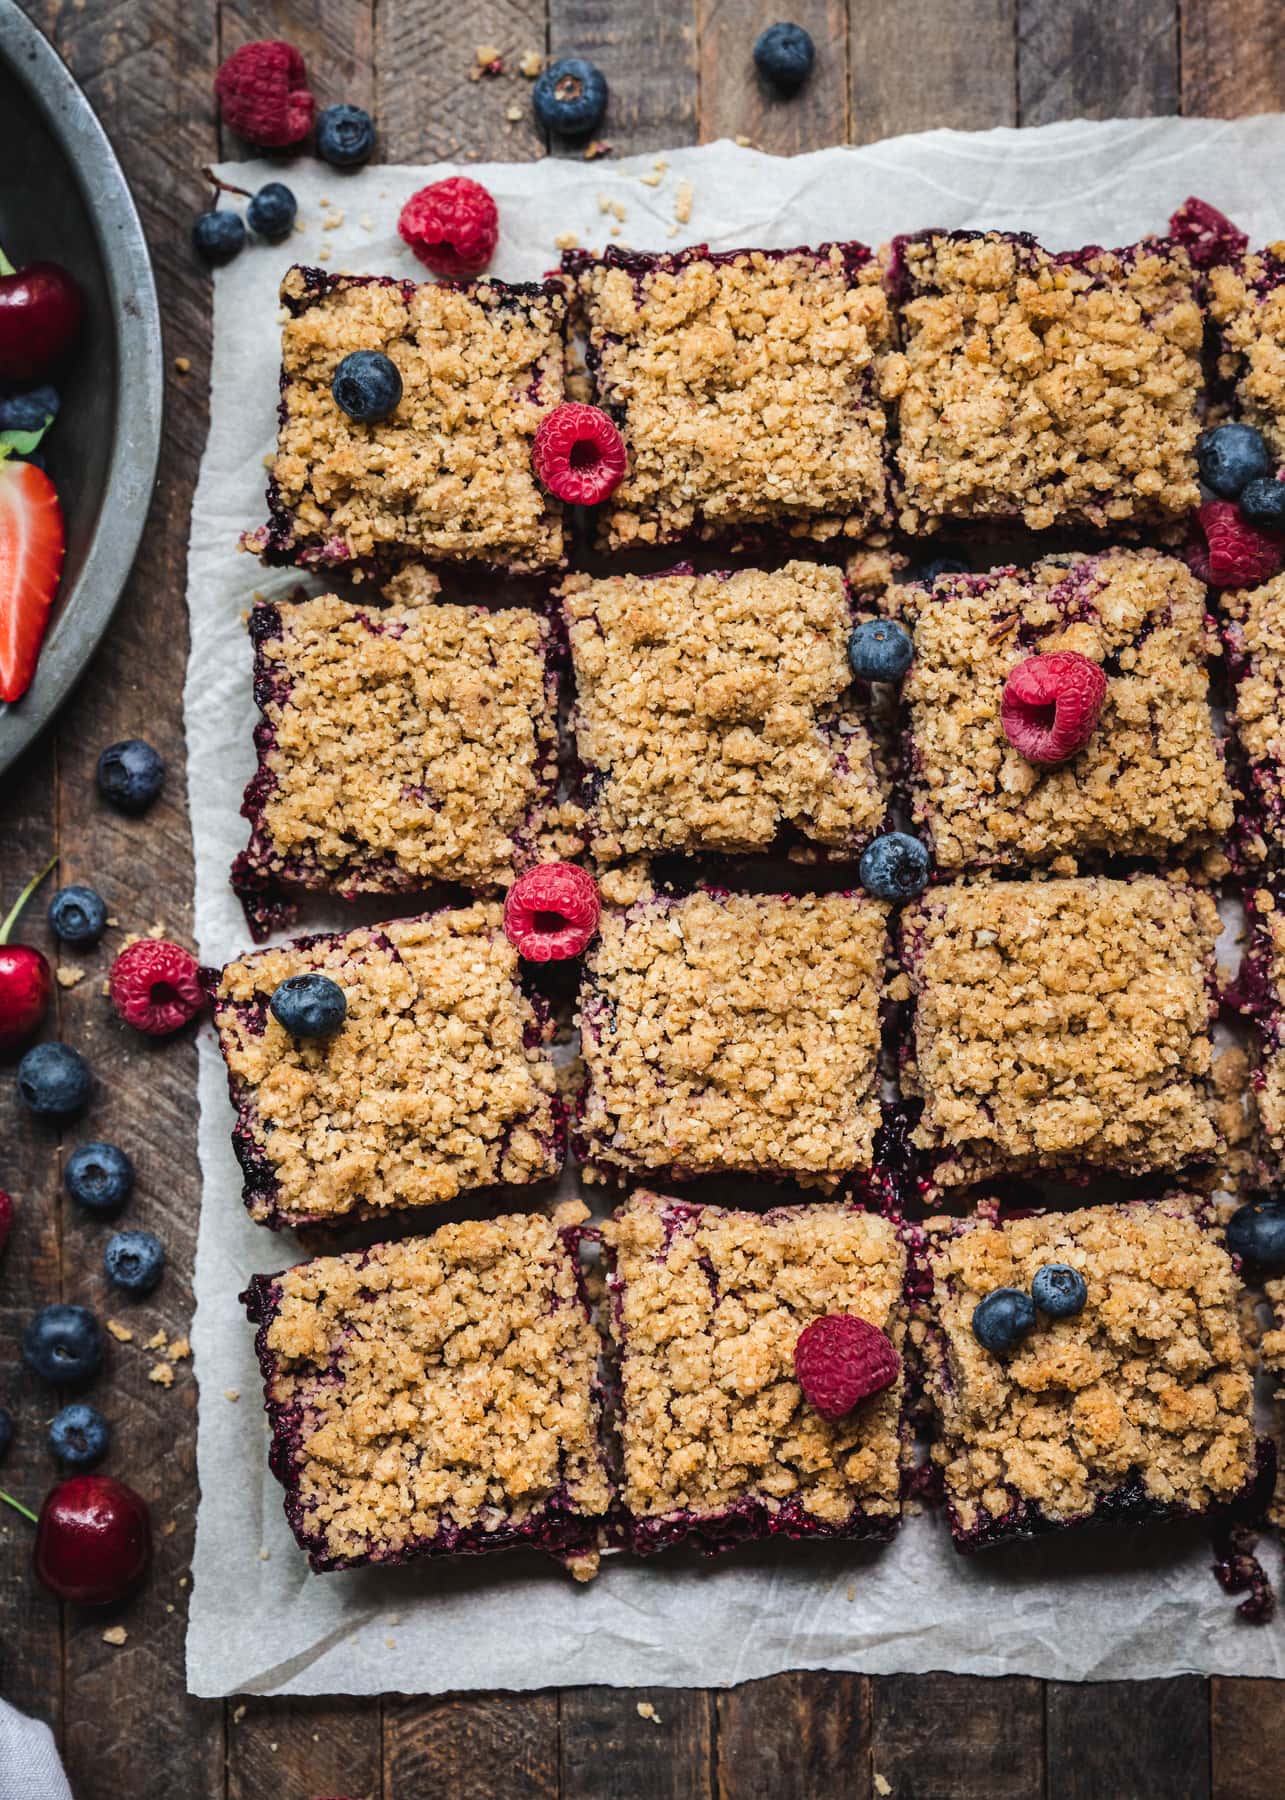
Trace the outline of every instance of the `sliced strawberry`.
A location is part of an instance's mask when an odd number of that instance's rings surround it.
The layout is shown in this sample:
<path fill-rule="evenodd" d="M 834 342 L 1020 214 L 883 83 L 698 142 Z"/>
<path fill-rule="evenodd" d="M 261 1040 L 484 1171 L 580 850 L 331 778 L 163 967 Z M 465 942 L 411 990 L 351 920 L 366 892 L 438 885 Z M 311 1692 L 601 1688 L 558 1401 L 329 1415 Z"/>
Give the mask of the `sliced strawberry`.
<path fill-rule="evenodd" d="M 20 699 L 31 683 L 63 563 L 65 527 L 56 491 L 49 477 L 32 463 L 0 461 L 0 699 L 10 702 Z"/>

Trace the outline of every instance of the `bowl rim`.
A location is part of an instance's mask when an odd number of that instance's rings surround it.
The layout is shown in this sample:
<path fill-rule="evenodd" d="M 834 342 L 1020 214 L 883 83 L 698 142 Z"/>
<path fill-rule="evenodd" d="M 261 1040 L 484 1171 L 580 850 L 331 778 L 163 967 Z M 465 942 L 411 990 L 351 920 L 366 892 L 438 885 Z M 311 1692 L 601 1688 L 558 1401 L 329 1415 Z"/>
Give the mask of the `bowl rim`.
<path fill-rule="evenodd" d="M 163 349 L 155 280 L 142 224 L 118 159 L 87 98 L 46 38 L 12 0 L 0 0 L 0 58 L 24 84 L 67 156 L 92 224 L 105 273 L 117 348 L 117 371 L 112 450 L 99 510 L 80 571 L 61 594 L 32 685 L 20 701 L 0 708 L 0 772 L 4 771 L 47 726 L 80 677 L 115 611 L 138 549 L 150 505 L 159 459 L 164 382 Z"/>

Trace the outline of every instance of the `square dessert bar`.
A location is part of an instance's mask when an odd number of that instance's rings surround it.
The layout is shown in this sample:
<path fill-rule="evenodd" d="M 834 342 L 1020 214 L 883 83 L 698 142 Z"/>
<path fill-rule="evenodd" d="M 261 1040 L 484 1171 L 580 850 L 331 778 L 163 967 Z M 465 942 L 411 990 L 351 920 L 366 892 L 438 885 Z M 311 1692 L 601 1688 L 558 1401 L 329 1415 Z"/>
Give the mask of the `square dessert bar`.
<path fill-rule="evenodd" d="M 899 292 L 904 356 L 889 369 L 889 386 L 898 392 L 901 523 L 912 532 L 949 520 L 1019 520 L 1030 528 L 1176 524 L 1199 500 L 1194 453 L 1202 388 L 1202 318 L 1196 295 L 1197 275 L 1184 248 L 1161 239 L 1122 249 L 1052 254 L 1027 235 L 934 231 L 895 241 L 892 277 Z"/>
<path fill-rule="evenodd" d="M 589 369 L 597 403 L 615 419 L 628 449 L 628 473 L 602 509 L 600 532 L 607 548 L 734 535 L 744 528 L 817 539 L 859 536 L 889 519 L 884 443 L 887 422 L 880 396 L 881 365 L 893 333 L 879 268 L 866 246 L 852 243 L 779 251 L 743 250 L 714 254 L 701 245 L 674 254 L 646 255 L 609 248 L 601 258 L 567 251 L 563 267 L 576 277 L 587 328 Z"/>
<path fill-rule="evenodd" d="M 485 890 L 508 884 L 517 870 L 539 858 L 539 834 L 552 821 L 557 777 L 557 684 L 548 623 L 532 610 L 457 605 L 360 607 L 331 596 L 256 606 L 249 625 L 255 646 L 255 694 L 263 716 L 255 732 L 258 766 L 241 806 L 253 829 L 249 846 L 235 861 L 232 878 L 257 936 L 295 916 L 293 889 L 344 894 L 414 892 L 446 880 Z"/>
<path fill-rule="evenodd" d="M 600 1448 L 596 1372 L 599 1344 L 580 1285 L 575 1231 L 537 1213 L 447 1225 L 430 1235 L 306 1262 L 277 1275 L 254 1277 L 242 1299 L 254 1324 L 271 1430 L 270 1466 L 287 1491 L 284 1511 L 314 1570 L 406 1562 L 411 1557 L 482 1552 L 526 1544 L 551 1552 L 583 1578 L 593 1574 L 610 1494 Z"/>
<path fill-rule="evenodd" d="M 926 1390 L 940 1428 L 933 1455 L 944 1473 L 948 1518 L 957 1549 L 968 1552 L 1001 1540 L 1098 1523 L 1207 1515 L 1270 1490 L 1270 1446 L 1255 1439 L 1248 1348 L 1241 1328 L 1238 1278 L 1207 1203 L 1176 1193 L 1160 1199 L 1003 1219 L 986 1207 L 967 1220 L 930 1220 L 923 1241 L 932 1290 L 910 1330 L 922 1356 Z M 1087 1303 L 1078 1315 L 1056 1320 L 1038 1312 L 1034 1328 L 1007 1354 L 986 1350 L 972 1332 L 973 1313 L 984 1296 L 1003 1286 L 1029 1291 L 1035 1272 L 1049 1262 L 1073 1267 L 1087 1284 Z"/>
<path fill-rule="evenodd" d="M 853 622 L 846 584 L 838 569 L 794 561 L 774 574 L 753 569 L 697 576 L 686 569 L 655 576 L 570 577 L 561 590 L 576 677 L 574 731 L 594 854 L 602 859 L 659 851 L 753 851 L 768 848 L 785 827 L 826 845 L 859 850 L 878 829 L 887 810 L 864 704 L 854 694 L 846 642 Z"/>
<path fill-rule="evenodd" d="M 1250 253 L 1232 265 L 1215 267 L 1209 274 L 1208 309 L 1218 331 L 1220 342 L 1219 376 L 1232 387 L 1238 417 L 1262 432 L 1279 463 L 1285 463 L 1285 244 L 1284 240 Z"/>
<path fill-rule="evenodd" d="M 1280 889 L 1259 888 L 1246 895 L 1248 942 L 1231 996 L 1254 1021 L 1258 1051 L 1251 1081 L 1255 1092 L 1260 1145 L 1266 1178 L 1275 1183 L 1285 1172 L 1285 902 Z"/>
<path fill-rule="evenodd" d="M 557 1173 L 562 1161 L 563 1119 L 540 1016 L 520 985 L 517 953 L 504 935 L 500 904 L 480 903 L 344 933 L 312 937 L 253 953 L 224 967 L 214 993 L 214 1016 L 238 1118 L 233 1142 L 245 1176 L 245 1203 L 255 1219 L 275 1227 L 376 1215 L 439 1204 L 469 1190 L 500 1183 L 528 1184 Z M 284 978 L 319 971 L 341 986 L 347 1002 L 347 1018 L 335 1034 L 319 1039 L 292 1038 L 271 1013 L 268 1002 Z"/>
<path fill-rule="evenodd" d="M 905 1333 L 905 1252 L 891 1221 L 840 1203 L 786 1207 L 763 1213 L 690 1205 L 640 1191 L 601 1230 L 609 1265 L 609 1318 L 618 1360 L 616 1429 L 621 1451 L 620 1493 L 627 1546 L 645 1555 L 692 1536 L 707 1553 L 760 1537 L 892 1537 L 900 1520 L 902 1476 L 910 1438 L 903 1421 L 905 1375 L 837 1421 L 829 1421 L 807 1403 L 794 1373 L 794 1347 L 803 1328 L 824 1314 L 854 1314 L 884 1333 L 900 1353 Z"/>
<path fill-rule="evenodd" d="M 1026 571 L 1003 567 L 986 574 L 941 576 L 931 588 L 910 585 L 888 589 L 888 604 L 913 631 L 916 654 L 901 687 L 906 719 L 904 758 L 916 824 L 932 846 L 938 868 L 954 872 L 1003 865 L 1039 865 L 1060 857 L 1173 857 L 1218 843 L 1232 824 L 1232 798 L 1210 707 L 1206 656 L 1218 644 L 1201 587 L 1181 560 L 1149 550 L 1112 549 L 1096 555 L 1049 557 Z M 1001 701 L 1008 674 L 1027 657 L 1074 650 L 1102 666 L 1107 676 L 1106 699 L 1096 732 L 1083 750 L 1058 767 L 1037 767 L 1010 745 L 1001 724 Z"/>
<path fill-rule="evenodd" d="M 1279 867 L 1285 860 L 1285 783 L 1282 779 L 1282 762 L 1285 757 L 1285 574 L 1253 589 L 1228 589 L 1219 594 L 1233 698 L 1228 720 L 1232 734 L 1234 771 L 1239 789 L 1234 851 L 1239 862 Z"/>
<path fill-rule="evenodd" d="M 1212 897 L 1158 877 L 1126 881 L 1092 877 L 1031 882 L 982 881 L 930 889 L 902 916 L 902 960 L 916 1004 L 903 1090 L 923 1101 L 912 1139 L 933 1182 L 948 1187 L 1006 1174 L 1044 1173 L 1084 1177 L 1090 1171 L 1138 1175 L 1209 1161 L 1219 1146 L 1212 1075 L 1211 1022 L 1217 1006 L 1214 950 L 1220 924 Z"/>
<path fill-rule="evenodd" d="M 598 939 L 588 952 L 579 1000 L 586 1075 L 578 1130 L 591 1179 L 664 1171 L 677 1180 L 720 1171 L 834 1184 L 849 1173 L 871 1171 L 879 1113 L 880 1004 L 887 952 L 885 905 L 859 895 L 770 896 L 699 891 L 683 898 L 647 896 L 625 911 L 604 911 Z"/>
<path fill-rule="evenodd" d="M 490 279 L 466 286 L 336 274 L 295 266 L 282 281 L 281 298 L 289 317 L 283 328 L 279 437 L 268 488 L 269 522 L 250 542 L 268 562 L 332 566 L 468 560 L 515 570 L 557 566 L 564 556 L 561 508 L 538 484 L 531 466 L 531 445 L 541 417 L 562 401 L 567 295 L 561 280 L 512 287 Z M 404 390 L 395 411 L 381 423 L 359 424 L 339 407 L 330 387 L 341 359 L 358 349 L 380 351 L 395 361 Z"/>

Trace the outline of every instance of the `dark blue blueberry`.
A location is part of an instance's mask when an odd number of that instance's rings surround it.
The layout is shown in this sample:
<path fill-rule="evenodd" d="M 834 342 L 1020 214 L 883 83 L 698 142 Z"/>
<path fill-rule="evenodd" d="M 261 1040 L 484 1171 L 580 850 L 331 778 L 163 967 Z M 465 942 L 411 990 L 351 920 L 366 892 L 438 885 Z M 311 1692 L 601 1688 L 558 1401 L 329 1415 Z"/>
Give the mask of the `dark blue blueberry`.
<path fill-rule="evenodd" d="M 74 884 L 60 888 L 53 897 L 48 908 L 48 919 L 51 928 L 60 941 L 77 946 L 91 946 L 99 941 L 106 926 L 106 905 L 97 891 L 86 885 Z"/>
<path fill-rule="evenodd" d="M 810 75 L 815 59 L 814 42 L 807 31 L 794 23 L 778 22 L 766 28 L 755 41 L 752 58 L 759 73 L 767 83 L 785 94 L 793 93 L 801 87 Z"/>
<path fill-rule="evenodd" d="M 281 182 L 270 182 L 258 190 L 250 200 L 247 209 L 248 223 L 256 235 L 270 242 L 280 242 L 289 235 L 294 225 L 297 209 L 297 202 L 291 190 Z"/>
<path fill-rule="evenodd" d="M 114 1217 L 123 1209 L 133 1188 L 135 1172 L 129 1156 L 115 1144 L 96 1142 L 80 1146 L 68 1157 L 64 1172 L 64 1185 L 69 1196 L 87 1211 L 101 1217 Z"/>
<path fill-rule="evenodd" d="M 1222 498 L 1235 499 L 1250 480 L 1271 474 L 1273 467 L 1270 451 L 1261 433 L 1252 427 L 1237 423 L 1228 423 L 1205 432 L 1197 439 L 1196 454 L 1200 478 L 1209 489 Z"/>
<path fill-rule="evenodd" d="M 904 626 L 895 621 L 876 619 L 861 622 L 851 632 L 848 643 L 849 662 L 854 676 L 869 681 L 891 682 L 899 680 L 911 663 L 913 656 L 913 639 Z"/>
<path fill-rule="evenodd" d="M 977 1305 L 972 1316 L 972 1330 L 977 1341 L 987 1350 L 995 1354 L 1002 1354 L 1015 1348 L 1036 1324 L 1035 1305 L 1030 1295 L 1020 1289 L 1001 1287 L 987 1294 Z"/>
<path fill-rule="evenodd" d="M 67 1467 L 79 1470 L 90 1470 L 103 1460 L 110 1446 L 111 1432 L 108 1422 L 97 1409 L 78 1401 L 63 1408 L 52 1421 L 48 1436 L 49 1448 L 54 1458 Z"/>
<path fill-rule="evenodd" d="M 1258 528 L 1277 533 L 1285 533 L 1285 482 L 1269 476 L 1255 478 L 1246 484 L 1239 494 L 1239 509 L 1247 521 Z"/>
<path fill-rule="evenodd" d="M 165 1251 L 159 1239 L 150 1232 L 134 1230 L 116 1234 L 109 1240 L 104 1253 L 104 1263 L 108 1276 L 114 1284 L 130 1294 L 143 1295 L 152 1291 L 160 1281 L 165 1267 Z"/>
<path fill-rule="evenodd" d="M 56 1040 L 35 1045 L 23 1056 L 18 1066 L 17 1077 L 20 1096 L 29 1109 L 38 1116 L 58 1120 L 73 1118 L 87 1106 L 92 1087 L 92 1076 L 84 1059 L 70 1046 Z"/>
<path fill-rule="evenodd" d="M 165 770 L 164 760 L 151 745 L 138 738 L 113 743 L 101 753 L 97 765 L 97 784 L 103 797 L 119 810 L 131 814 L 141 813 L 155 800 L 163 785 Z"/>
<path fill-rule="evenodd" d="M 401 374 L 393 360 L 382 352 L 363 350 L 349 353 L 339 364 L 332 379 L 332 393 L 336 402 L 349 417 L 360 423 L 374 423 L 383 420 L 394 411 L 402 396 L 403 386 Z"/>
<path fill-rule="evenodd" d="M 92 1313 L 80 1305 L 55 1304 L 44 1307 L 33 1316 L 23 1333 L 21 1349 L 24 1361 L 37 1375 L 53 1383 L 74 1384 L 87 1380 L 98 1372 L 103 1359 L 103 1342 L 100 1328 Z"/>
<path fill-rule="evenodd" d="M 42 431 L 51 416 L 56 416 L 59 408 L 59 397 L 56 389 L 47 384 L 22 392 L 0 397 L 0 430 Z"/>
<path fill-rule="evenodd" d="M 341 102 L 322 111 L 317 121 L 315 147 L 318 157 L 334 166 L 342 168 L 356 167 L 368 161 L 375 147 L 376 136 L 374 123 L 368 112 L 354 105 Z"/>
<path fill-rule="evenodd" d="M 860 858 L 859 873 L 862 884 L 872 896 L 888 901 L 905 901 L 920 893 L 927 883 L 931 862 L 928 850 L 921 840 L 903 832 L 892 832 L 874 838 Z"/>
<path fill-rule="evenodd" d="M 208 264 L 216 266 L 226 264 L 239 253 L 244 244 L 246 235 L 244 223 L 239 215 L 231 211 L 217 209 L 200 214 L 192 226 L 192 243 L 198 255 Z"/>
<path fill-rule="evenodd" d="M 12 1416 L 5 1407 L 0 1407 L 0 1461 L 5 1456 L 12 1442 L 14 1431 Z"/>
<path fill-rule="evenodd" d="M 602 72 L 592 63 L 580 57 L 566 57 L 549 64 L 536 79 L 533 92 L 533 104 L 537 120 L 543 128 L 564 137 L 577 138 L 590 135 L 602 121 L 608 101 L 608 85 Z"/>
<path fill-rule="evenodd" d="M 326 976 L 314 972 L 290 977 L 281 982 L 273 993 L 270 1003 L 271 1012 L 284 1029 L 295 1037 L 310 1038 L 330 1035 L 339 1029 L 346 1017 L 347 1003 L 343 989 Z"/>
<path fill-rule="evenodd" d="M 916 568 L 912 578 L 919 583 L 930 585 L 941 576 L 952 574 L 966 574 L 971 572 L 971 565 L 960 549 L 942 544 L 937 555 Z"/>
<path fill-rule="evenodd" d="M 1049 1263 L 1037 1270 L 1031 1285 L 1031 1296 L 1036 1308 L 1051 1318 L 1058 1319 L 1074 1317 L 1083 1311 L 1087 1300 L 1087 1285 L 1079 1271 L 1067 1265 Z"/>
<path fill-rule="evenodd" d="M 1231 1217 L 1226 1228 L 1226 1242 L 1229 1250 L 1255 1269 L 1268 1273 L 1285 1272 L 1285 1201 L 1269 1199 L 1250 1202 L 1240 1207 Z"/>

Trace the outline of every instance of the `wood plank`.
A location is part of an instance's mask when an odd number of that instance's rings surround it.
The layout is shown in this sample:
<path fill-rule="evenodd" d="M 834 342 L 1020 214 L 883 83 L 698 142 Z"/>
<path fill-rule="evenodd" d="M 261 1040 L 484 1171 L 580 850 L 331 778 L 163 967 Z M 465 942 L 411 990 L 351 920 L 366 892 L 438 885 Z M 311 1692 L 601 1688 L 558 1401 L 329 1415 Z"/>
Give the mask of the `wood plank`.
<path fill-rule="evenodd" d="M 558 1702 L 555 1694 L 500 1693 L 388 1700 L 384 1708 L 385 1791 L 391 1796 L 441 1794 L 455 1800 L 491 1800 L 502 1793 L 506 1800 L 556 1800 L 559 1792 Z"/>
<path fill-rule="evenodd" d="M 466 8 L 453 0 L 399 0 L 378 6 L 375 17 L 375 108 L 384 159 L 391 162 L 505 160 L 530 160 L 546 154 L 543 134 L 537 130 L 531 110 L 531 84 L 516 72 L 523 51 L 546 49 L 546 18 L 543 0 L 477 0 Z M 476 50 L 490 44 L 503 52 L 504 74 L 477 79 Z M 521 115 L 515 123 L 505 116 L 514 107 Z"/>
<path fill-rule="evenodd" d="M 811 78 L 796 95 L 784 97 L 771 90 L 757 75 L 751 53 L 761 21 L 737 0 L 701 0 L 698 23 L 700 133 L 702 141 L 746 136 L 756 147 L 785 156 L 848 141 L 848 9 L 843 0 L 792 0 L 788 17 L 812 35 L 817 57 Z"/>
<path fill-rule="evenodd" d="M 564 1690 L 561 1699 L 561 1800 L 708 1800 L 713 1793 L 714 1719 L 709 1690 L 660 1688 L 655 1690 L 595 1687 Z"/>
<path fill-rule="evenodd" d="M 1282 29 L 1279 0 L 1181 0 L 1181 110 L 1188 115 L 1235 117 L 1279 109 L 1285 102 L 1285 33 Z"/>
<path fill-rule="evenodd" d="M 381 1800 L 382 1782 L 379 1741 L 366 1728 L 371 1715 L 378 1716 L 379 1702 L 362 1699 L 295 1699 L 288 1702 L 248 1698 L 233 1708 L 230 1716 L 226 1800 L 310 1800 L 319 1795 L 342 1795 L 347 1800 Z"/>
<path fill-rule="evenodd" d="M 1078 116 L 1097 119 L 1176 113 L 1179 108 L 1178 0 L 1132 0 L 1105 8 L 1092 0 L 1018 0 L 1018 115 L 1021 125 L 1035 125 Z"/>
<path fill-rule="evenodd" d="M 268 38 L 283 38 L 299 48 L 308 70 L 309 82 L 320 108 L 344 101 L 372 110 L 374 99 L 374 0 L 222 0 L 219 10 L 219 57 L 221 61 L 242 43 Z M 239 154 L 238 147 L 231 143 L 225 145 L 224 155 Z"/>
<path fill-rule="evenodd" d="M 1210 1734 L 1208 1680 L 1195 1675 L 1163 1680 L 1046 1684 L 1047 1800 L 1097 1800 L 1105 1793 L 1128 1795 L 1131 1800 L 1206 1800 L 1210 1793 Z"/>
<path fill-rule="evenodd" d="M 898 1800 L 1042 1800 L 1044 1793 L 1044 1729 L 1042 1684 L 1037 1680 L 1013 1677 L 998 1679 L 931 1674 L 877 1678 L 874 1682 L 872 1766 L 876 1788 L 884 1779 Z"/>
<path fill-rule="evenodd" d="M 850 139 L 863 144 L 884 137 L 943 126 L 979 130 L 1016 122 L 1017 103 L 1012 0 L 954 0 L 947 10 L 933 0 L 855 0 L 850 9 Z"/>
<path fill-rule="evenodd" d="M 1280 1790 L 1282 1753 L 1285 1748 L 1285 1684 L 1277 1680 L 1215 1677 L 1210 1684 L 1211 1779 L 1210 1790 L 1213 1800 L 1259 1800 Z"/>
<path fill-rule="evenodd" d="M 619 0 L 549 0 L 549 52 L 552 57 L 582 54 L 602 68 L 610 87 L 609 106 L 602 134 L 617 156 L 662 149 L 698 141 L 698 86 L 695 0 L 640 0 L 622 5 Z M 583 154 L 580 148 L 554 143 L 553 153 L 572 156 Z"/>
<path fill-rule="evenodd" d="M 863 1800 L 872 1793 L 871 1748 L 872 1692 L 868 1677 L 825 1672 L 795 1672 L 753 1682 L 719 1693 L 716 1704 L 717 1733 L 716 1774 L 718 1800 Z"/>

